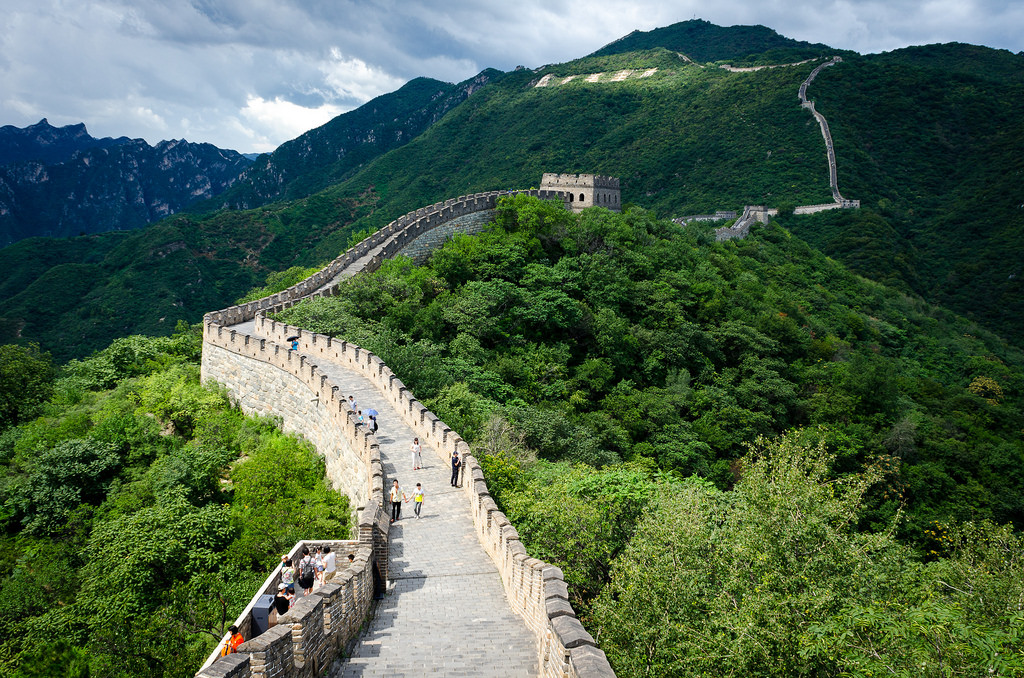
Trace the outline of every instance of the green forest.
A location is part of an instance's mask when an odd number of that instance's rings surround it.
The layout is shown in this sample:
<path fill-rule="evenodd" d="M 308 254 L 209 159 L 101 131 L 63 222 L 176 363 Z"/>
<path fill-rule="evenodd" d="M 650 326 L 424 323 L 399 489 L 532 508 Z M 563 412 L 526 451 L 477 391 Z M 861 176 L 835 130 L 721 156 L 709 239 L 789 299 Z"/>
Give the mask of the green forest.
<path fill-rule="evenodd" d="M 348 339 L 381 356 L 426 405 L 470 441 L 483 463 L 489 486 L 533 555 L 563 568 L 575 607 L 621 676 L 758 675 L 979 675 L 1013 675 L 1024 670 L 1024 539 L 1024 448 L 1021 417 L 1024 353 L 976 325 L 907 293 L 861 278 L 772 222 L 745 240 L 716 244 L 709 226 L 678 226 L 637 207 L 618 215 L 599 208 L 573 215 L 558 205 L 522 196 L 502 199 L 493 228 L 479 236 L 457 236 L 421 267 L 401 257 L 347 283 L 338 296 L 307 301 L 277 316 L 294 325 Z"/>
<path fill-rule="evenodd" d="M 347 498 L 328 487 L 323 460 L 309 444 L 281 433 L 274 421 L 244 416 L 231 406 L 224 390 L 199 384 L 200 330 L 181 323 L 172 337 L 123 337 L 90 357 L 55 368 L 49 355 L 32 346 L 0 345 L 0 655 L 0 674 L 17 678 L 33 676 L 191 677 L 284 554 L 300 539 L 349 537 L 350 510 Z"/>

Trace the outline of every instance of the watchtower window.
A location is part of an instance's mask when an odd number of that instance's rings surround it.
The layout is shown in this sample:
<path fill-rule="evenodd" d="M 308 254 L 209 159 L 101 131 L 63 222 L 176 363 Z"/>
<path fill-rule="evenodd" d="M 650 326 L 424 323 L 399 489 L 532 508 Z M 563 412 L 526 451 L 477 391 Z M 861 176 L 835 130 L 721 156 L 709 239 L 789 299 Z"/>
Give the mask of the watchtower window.
<path fill-rule="evenodd" d="M 584 195 L 582 192 L 579 196 L 579 201 L 584 201 Z"/>
<path fill-rule="evenodd" d="M 574 200 L 574 194 L 569 193 L 569 202 L 573 202 Z"/>

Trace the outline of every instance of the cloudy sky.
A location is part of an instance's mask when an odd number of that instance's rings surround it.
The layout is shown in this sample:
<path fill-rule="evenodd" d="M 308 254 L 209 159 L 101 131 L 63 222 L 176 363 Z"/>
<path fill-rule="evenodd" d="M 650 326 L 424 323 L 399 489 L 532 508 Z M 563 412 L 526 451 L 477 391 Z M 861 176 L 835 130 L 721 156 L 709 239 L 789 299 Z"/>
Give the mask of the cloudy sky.
<path fill-rule="evenodd" d="M 3 0 L 0 29 L 0 125 L 26 126 L 46 117 L 54 126 L 84 122 L 93 136 L 140 136 L 151 143 L 178 137 L 246 152 L 266 151 L 421 74 L 455 83 L 489 67 L 508 70 L 518 65 L 536 67 L 582 56 L 635 29 L 646 30 L 698 17 L 720 25 L 763 24 L 791 38 L 869 53 L 916 44 L 959 41 L 1018 51 L 1024 50 L 1024 2 L 1017 0 L 690 0 L 218 0 Z"/>

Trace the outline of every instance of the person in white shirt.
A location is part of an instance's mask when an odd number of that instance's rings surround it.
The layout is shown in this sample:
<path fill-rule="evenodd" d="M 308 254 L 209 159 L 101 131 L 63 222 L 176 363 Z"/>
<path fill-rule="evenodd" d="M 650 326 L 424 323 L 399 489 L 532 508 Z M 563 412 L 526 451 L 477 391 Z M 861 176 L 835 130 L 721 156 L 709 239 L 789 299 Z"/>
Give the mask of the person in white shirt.
<path fill-rule="evenodd" d="M 414 470 L 420 469 L 422 468 L 421 447 L 417 436 L 410 447 L 412 458 L 412 465 Z"/>
<path fill-rule="evenodd" d="M 329 546 L 325 546 L 323 553 L 323 562 L 324 566 L 323 583 L 328 583 L 333 577 L 337 571 L 336 564 L 336 555 Z"/>

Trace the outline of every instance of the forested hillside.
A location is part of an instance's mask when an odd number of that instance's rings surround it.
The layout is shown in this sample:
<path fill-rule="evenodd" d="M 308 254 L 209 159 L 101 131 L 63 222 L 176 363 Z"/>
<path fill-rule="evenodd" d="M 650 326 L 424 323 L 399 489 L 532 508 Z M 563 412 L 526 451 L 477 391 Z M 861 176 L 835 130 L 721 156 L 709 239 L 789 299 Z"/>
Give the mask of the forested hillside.
<path fill-rule="evenodd" d="M 347 283 L 339 296 L 307 301 L 277 316 L 291 324 L 353 341 L 381 356 L 426 405 L 475 446 L 490 485 L 533 556 L 563 567 L 573 603 L 621 675 L 844 675 L 848 672 L 919 672 L 924 675 L 1013 675 L 1023 669 L 1024 541 L 1013 531 L 1024 525 L 1024 353 L 974 324 L 903 292 L 858 277 L 773 223 L 742 241 L 715 243 L 708 227 L 681 227 L 636 207 L 619 215 L 595 207 L 576 216 L 553 204 L 521 196 L 502 202 L 494 229 L 478 237 L 458 236 L 419 268 L 401 257 Z"/>
<path fill-rule="evenodd" d="M 324 478 L 324 463 L 309 444 L 282 434 L 271 421 L 245 417 L 230 406 L 225 392 L 199 385 L 200 332 L 183 325 L 173 337 L 124 337 L 84 361 L 73 361 L 55 373 L 46 354 L 12 345 L 0 346 L 0 601 L 0 673 L 13 678 L 50 676 L 191 677 L 279 559 L 301 538 L 348 538 L 348 499 L 330 489 Z"/>
<path fill-rule="evenodd" d="M 404 213 L 430 203 L 474 191 L 536 186 L 543 171 L 591 171 L 621 177 L 624 200 L 668 217 L 760 204 L 782 208 L 830 200 L 824 146 L 814 119 L 798 105 L 797 88 L 816 63 L 737 73 L 683 59 L 676 53 L 699 54 L 713 33 L 721 51 L 707 54 L 741 63 L 785 63 L 808 54 L 775 55 L 768 29 L 737 27 L 714 30 L 688 22 L 623 41 L 621 49 L 643 36 L 642 51 L 604 53 L 571 62 L 496 76 L 409 141 L 372 159 L 331 140 L 318 150 L 294 143 L 281 151 L 294 185 L 285 182 L 285 195 L 297 195 L 334 180 L 341 182 L 294 202 L 171 220 L 190 257 L 218 262 L 218 276 L 190 276 L 191 287 L 181 284 L 181 262 L 153 258 L 150 243 L 141 233 L 118 242 L 120 257 L 108 260 L 109 242 L 47 241 L 48 258 L 88 268 L 73 308 L 56 308 L 44 324 L 32 316 L 54 298 L 53 273 L 22 250 L 0 251 L 0 258 L 16 284 L 3 285 L 3 332 L 8 339 L 35 340 L 58 355 L 74 355 L 75 347 L 51 332 L 83 338 L 79 356 L 127 332 L 158 331 L 158 318 L 197 320 L 203 311 L 230 303 L 247 287 L 276 269 L 324 263 L 345 248 L 352 233 L 376 229 Z M 1024 119 L 1020 106 L 1022 56 L 981 47 L 952 45 L 905 49 L 871 57 L 843 53 L 845 61 L 821 74 L 808 93 L 830 122 L 838 156 L 840 189 L 863 204 L 861 211 L 789 220 L 787 228 L 865 275 L 911 290 L 980 321 L 1020 346 L 1019 316 L 1024 295 L 1019 267 L 1023 213 L 1013 198 L 1024 160 L 1018 152 Z M 146 284 L 129 292 L 141 296 L 110 323 L 112 298 L 125 294 L 117 279 L 124 262 L 146 261 Z M 367 109 L 340 126 L 352 134 L 384 124 Z M 217 302 L 192 303 L 196 285 Z M 779 49 L 816 50 L 821 46 L 788 43 Z M 415 111 L 410 91 L 397 97 Z M 582 76 L 605 74 L 594 83 Z M 613 83 L 612 74 L 631 72 Z M 161 310 L 150 312 L 155 297 Z M 547 87 L 535 86 L 548 75 Z"/>

